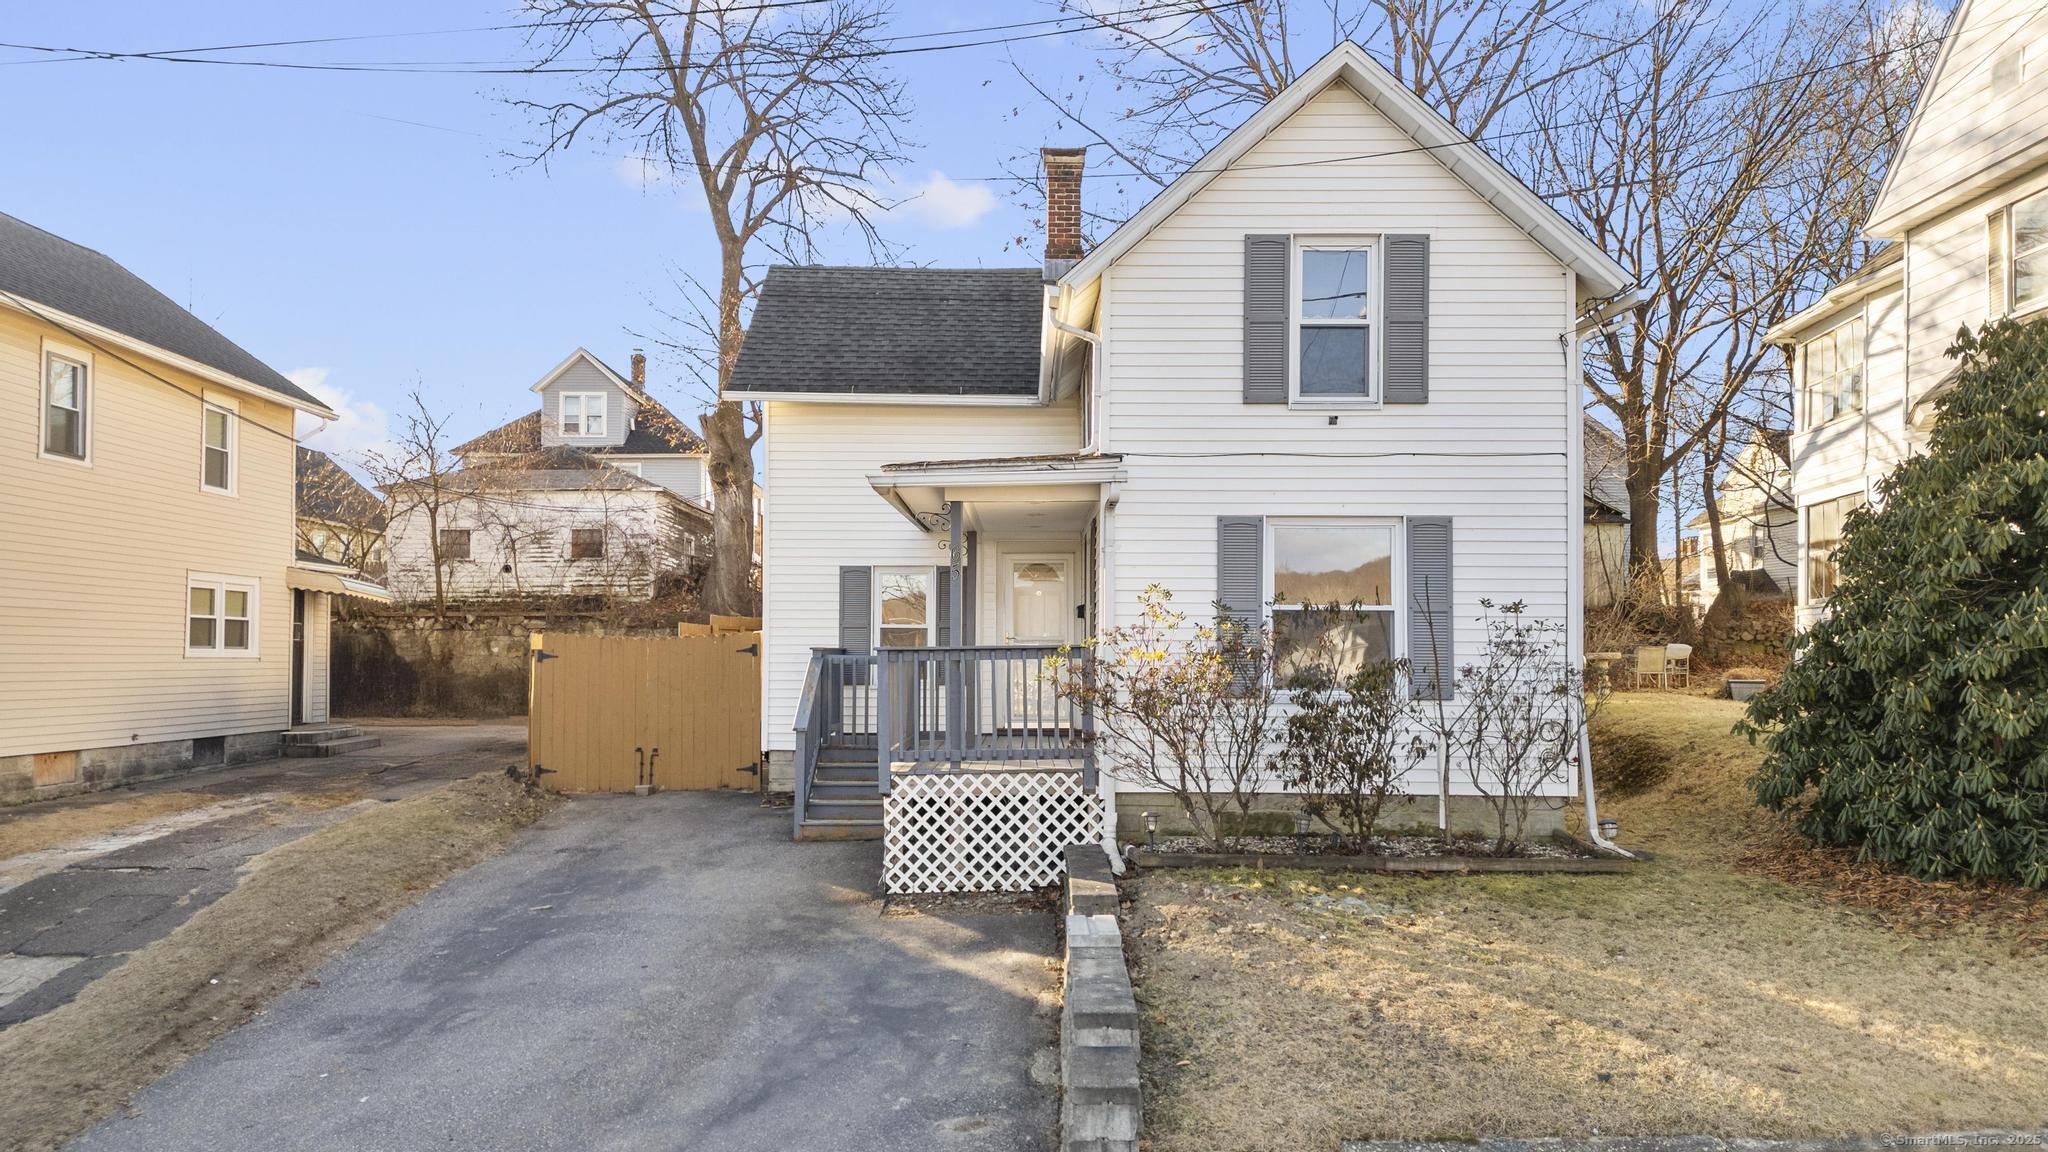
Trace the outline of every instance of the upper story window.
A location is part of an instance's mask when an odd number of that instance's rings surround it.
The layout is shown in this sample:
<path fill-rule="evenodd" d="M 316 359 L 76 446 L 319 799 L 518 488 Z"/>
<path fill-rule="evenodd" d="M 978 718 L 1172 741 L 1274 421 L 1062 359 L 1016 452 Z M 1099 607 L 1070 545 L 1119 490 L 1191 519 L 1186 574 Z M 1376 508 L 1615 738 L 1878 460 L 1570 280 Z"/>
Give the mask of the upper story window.
<path fill-rule="evenodd" d="M 559 432 L 565 436 L 597 437 L 606 435 L 607 397 L 603 392 L 588 393 L 565 393 L 560 396 Z"/>
<path fill-rule="evenodd" d="M 893 569 L 876 569 L 875 580 L 877 600 L 877 645 L 881 647 L 920 647 L 933 645 L 934 572 L 929 568 Z"/>
<path fill-rule="evenodd" d="M 2006 48 L 1993 58 L 1991 70 L 1991 88 L 1994 95 L 2002 95 L 2015 91 L 2034 71 L 2027 44 L 2021 44 Z"/>
<path fill-rule="evenodd" d="M 1802 427 L 1817 427 L 1841 415 L 1862 411 L 1865 358 L 1865 320 L 1860 315 L 1807 342 L 1803 347 Z"/>
<path fill-rule="evenodd" d="M 1283 687 L 1300 674 L 1319 670 L 1340 677 L 1396 656 L 1395 525 L 1384 521 L 1275 521 L 1271 527 L 1273 641 L 1276 683 Z"/>
<path fill-rule="evenodd" d="M 186 655 L 191 656 L 252 656 L 256 654 L 256 608 L 259 586 L 254 580 L 196 574 L 188 577 Z"/>
<path fill-rule="evenodd" d="M 83 462 L 88 459 L 89 435 L 90 372 L 85 361 L 53 353 L 45 353 L 42 436 L 42 454 Z"/>
<path fill-rule="evenodd" d="M 202 486 L 205 490 L 227 493 L 234 492 L 237 430 L 235 413 L 225 407 L 207 402 L 202 408 Z"/>
<path fill-rule="evenodd" d="M 1859 492 L 1808 505 L 1804 510 L 1806 569 L 1805 597 L 1808 603 L 1820 603 L 1832 595 L 1839 584 L 1839 568 L 1834 554 L 1842 542 L 1844 525 L 1849 514 L 1866 503 L 1866 494 Z"/>
<path fill-rule="evenodd" d="M 2027 311 L 2048 302 L 2048 191 L 2015 203 L 2010 210 L 2010 307 L 2013 312 Z"/>
<path fill-rule="evenodd" d="M 1296 325 L 1294 399 L 1309 401 L 1364 401 L 1374 397 L 1377 353 L 1374 335 L 1377 301 L 1373 286 L 1376 247 L 1368 242 L 1304 243 L 1297 246 L 1294 319 Z"/>
<path fill-rule="evenodd" d="M 602 559 L 605 555 L 606 537 L 604 528 L 575 528 L 570 531 L 570 560 Z"/>
<path fill-rule="evenodd" d="M 471 559 L 472 532 L 468 529 L 443 528 L 439 530 L 438 539 L 440 558 L 443 561 Z"/>

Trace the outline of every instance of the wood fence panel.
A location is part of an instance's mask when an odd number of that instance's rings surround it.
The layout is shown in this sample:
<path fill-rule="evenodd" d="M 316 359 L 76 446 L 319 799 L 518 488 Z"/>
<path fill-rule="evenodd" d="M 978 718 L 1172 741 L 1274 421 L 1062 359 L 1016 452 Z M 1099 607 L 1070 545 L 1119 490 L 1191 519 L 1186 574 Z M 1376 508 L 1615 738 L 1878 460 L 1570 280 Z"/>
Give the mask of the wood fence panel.
<path fill-rule="evenodd" d="M 759 633 L 731 633 L 712 636 L 642 637 L 536 634 L 529 721 L 529 763 L 551 770 L 544 783 L 564 792 L 624 792 L 641 782 L 641 763 L 651 761 L 652 783 L 663 789 L 755 789 L 759 755 L 760 698 Z"/>

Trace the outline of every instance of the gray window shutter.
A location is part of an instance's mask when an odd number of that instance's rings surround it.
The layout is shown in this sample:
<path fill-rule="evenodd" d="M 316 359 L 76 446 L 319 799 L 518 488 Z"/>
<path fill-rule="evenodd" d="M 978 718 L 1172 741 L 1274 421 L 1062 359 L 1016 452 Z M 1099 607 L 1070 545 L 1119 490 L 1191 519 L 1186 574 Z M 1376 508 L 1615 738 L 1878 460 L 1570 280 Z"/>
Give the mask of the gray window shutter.
<path fill-rule="evenodd" d="M 2008 280 L 2006 244 L 2007 228 L 2007 212 L 2002 208 L 1991 213 L 1987 219 L 1986 229 L 1988 258 L 1987 263 L 1987 315 L 1994 319 L 2005 315 L 2008 311 L 2007 290 Z"/>
<path fill-rule="evenodd" d="M 1423 516 L 1406 519 L 1407 543 L 1408 610 L 1407 629 L 1412 695 L 1419 699 L 1452 699 L 1456 683 L 1455 650 L 1453 639 L 1453 525 L 1450 517 Z"/>
<path fill-rule="evenodd" d="M 1385 297 L 1383 301 L 1383 368 L 1385 379 L 1384 402 L 1390 404 L 1425 404 L 1429 398 L 1429 329 L 1430 239 L 1428 235 L 1391 235 L 1385 238 Z"/>
<path fill-rule="evenodd" d="M 849 654 L 867 654 L 871 649 L 871 617 L 873 598 L 873 569 L 867 566 L 842 566 L 839 571 L 839 646 Z"/>
<path fill-rule="evenodd" d="M 1217 519 L 1217 588 L 1216 607 L 1219 623 L 1236 623 L 1253 629 L 1262 624 L 1264 609 L 1263 517 L 1225 516 Z M 1241 684 L 1246 678 L 1242 669 L 1237 669 L 1236 681 Z"/>
<path fill-rule="evenodd" d="M 1243 402 L 1249 404 L 1286 404 L 1288 399 L 1287 362 L 1289 315 L 1289 238 L 1285 235 L 1245 235 L 1244 240 L 1244 337 Z"/>
<path fill-rule="evenodd" d="M 935 570 L 934 588 L 937 601 L 935 608 L 935 646 L 948 646 L 954 643 L 951 627 L 953 618 L 954 598 L 952 589 L 951 570 L 950 566 L 937 566 Z"/>

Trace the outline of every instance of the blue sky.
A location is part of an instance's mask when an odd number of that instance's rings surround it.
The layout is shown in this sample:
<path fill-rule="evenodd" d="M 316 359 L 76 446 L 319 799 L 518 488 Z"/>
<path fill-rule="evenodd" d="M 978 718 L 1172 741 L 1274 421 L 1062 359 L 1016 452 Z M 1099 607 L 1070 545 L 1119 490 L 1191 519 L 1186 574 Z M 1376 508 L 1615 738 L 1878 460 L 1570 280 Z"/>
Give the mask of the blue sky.
<path fill-rule="evenodd" d="M 531 410 L 530 385 L 580 344 L 624 370 L 634 331 L 661 332 L 675 271 L 706 268 L 716 250 L 687 191 L 647 182 L 619 145 L 572 153 L 545 171 L 522 167 L 503 153 L 528 137 L 529 120 L 501 98 L 551 81 L 512 76 L 324 72 L 133 61 L 51 61 L 27 50 L 0 49 L 0 105 L 36 113 L 8 117 L 0 210 L 110 255 L 346 414 L 314 443 L 352 452 L 381 439 L 386 417 L 417 381 L 465 435 Z M 1045 143 L 1073 143 L 1011 71 L 1007 56 L 1069 80 L 1087 69 L 1093 45 L 1077 36 L 895 58 L 915 113 L 911 159 L 897 179 L 922 193 L 887 218 L 886 230 L 911 262 L 952 265 L 1035 264 L 1039 240 L 1015 247 L 1034 216 L 1005 183 L 975 181 Z M 192 4 L 106 0 L 97 4 L 10 5 L 0 41 L 120 51 L 163 50 L 308 37 L 471 30 L 514 21 L 510 6 L 485 2 L 306 4 L 221 0 Z M 223 58 L 275 61 L 519 61 L 528 55 L 515 31 L 473 31 L 221 54 Z M 902 35 L 1048 18 L 1057 9 L 1030 0 L 897 1 L 892 26 Z M 656 394 L 687 416 L 700 407 L 680 365 L 656 356 L 649 375 Z M 847 240 L 827 257 L 864 263 L 865 249 Z"/>

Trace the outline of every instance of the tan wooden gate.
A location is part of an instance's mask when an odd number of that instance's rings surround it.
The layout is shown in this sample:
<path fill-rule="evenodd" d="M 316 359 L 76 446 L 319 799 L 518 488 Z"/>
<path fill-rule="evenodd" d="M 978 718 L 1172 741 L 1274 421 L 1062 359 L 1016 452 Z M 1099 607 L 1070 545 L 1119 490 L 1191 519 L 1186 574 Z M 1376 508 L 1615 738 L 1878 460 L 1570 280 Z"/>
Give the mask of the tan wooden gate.
<path fill-rule="evenodd" d="M 545 768 L 544 784 L 564 792 L 626 792 L 648 778 L 658 789 L 756 789 L 760 757 L 761 691 L 758 631 L 697 637 L 624 637 L 533 633 L 529 714 L 529 768 Z"/>

